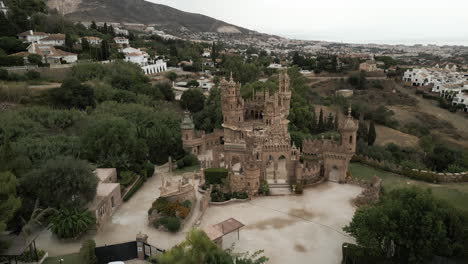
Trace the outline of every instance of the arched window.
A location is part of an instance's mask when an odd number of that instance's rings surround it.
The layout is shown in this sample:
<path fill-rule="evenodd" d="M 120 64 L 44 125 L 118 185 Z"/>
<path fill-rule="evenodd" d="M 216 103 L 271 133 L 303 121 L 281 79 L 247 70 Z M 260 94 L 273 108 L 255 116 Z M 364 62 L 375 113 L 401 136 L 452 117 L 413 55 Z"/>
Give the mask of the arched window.
<path fill-rule="evenodd" d="M 349 141 L 350 144 L 354 143 L 353 142 L 353 136 L 350 136 Z"/>

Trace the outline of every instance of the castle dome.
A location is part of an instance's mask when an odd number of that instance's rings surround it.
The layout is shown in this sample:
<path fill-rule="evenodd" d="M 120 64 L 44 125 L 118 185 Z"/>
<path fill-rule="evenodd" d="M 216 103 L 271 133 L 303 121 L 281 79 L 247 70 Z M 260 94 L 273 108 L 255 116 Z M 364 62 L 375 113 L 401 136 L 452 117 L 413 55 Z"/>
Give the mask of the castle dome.
<path fill-rule="evenodd" d="M 357 131 L 358 127 L 358 122 L 356 122 L 351 115 L 351 108 L 348 109 L 348 114 L 347 118 L 343 121 L 340 127 L 340 130 L 345 131 Z"/>
<path fill-rule="evenodd" d="M 181 128 L 187 130 L 194 129 L 195 127 L 195 126 L 192 119 L 191 120 L 190 114 L 187 110 L 184 114 L 184 117 L 181 124 Z"/>

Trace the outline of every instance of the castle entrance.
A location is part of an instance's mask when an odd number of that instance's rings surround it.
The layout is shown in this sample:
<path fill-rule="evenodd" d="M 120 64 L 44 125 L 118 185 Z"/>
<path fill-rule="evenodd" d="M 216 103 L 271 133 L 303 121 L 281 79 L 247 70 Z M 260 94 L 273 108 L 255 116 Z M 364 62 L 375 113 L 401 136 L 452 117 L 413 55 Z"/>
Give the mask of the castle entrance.
<path fill-rule="evenodd" d="M 286 165 L 287 161 L 286 156 L 282 155 L 278 158 L 276 158 L 270 155 L 268 159 L 266 169 L 267 177 L 266 177 L 269 184 L 287 184 L 288 182 L 287 176 L 288 176 Z"/>
<path fill-rule="evenodd" d="M 329 181 L 335 182 L 339 182 L 340 178 L 340 172 L 337 166 L 333 166 L 329 173 Z"/>

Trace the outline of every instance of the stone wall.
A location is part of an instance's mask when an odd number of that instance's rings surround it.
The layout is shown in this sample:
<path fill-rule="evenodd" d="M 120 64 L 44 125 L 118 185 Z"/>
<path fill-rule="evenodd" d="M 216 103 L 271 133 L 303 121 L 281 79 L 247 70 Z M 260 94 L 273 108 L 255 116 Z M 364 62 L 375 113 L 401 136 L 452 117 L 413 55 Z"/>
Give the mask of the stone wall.
<path fill-rule="evenodd" d="M 454 173 L 443 173 L 431 171 L 419 170 L 414 169 L 410 170 L 397 165 L 393 164 L 389 162 L 381 161 L 376 160 L 366 156 L 359 155 L 355 155 L 352 160 L 374 167 L 412 178 L 411 174 L 417 174 L 425 176 L 429 178 L 433 178 L 438 183 L 449 183 L 464 182 L 468 182 L 468 172 Z"/>
<path fill-rule="evenodd" d="M 352 200 L 352 202 L 355 206 L 359 207 L 364 206 L 377 201 L 379 199 L 381 190 L 382 180 L 382 179 L 376 176 L 374 176 L 371 182 L 368 182 L 349 180 L 348 183 L 357 185 L 365 188 L 361 193 L 359 196 Z"/>
<path fill-rule="evenodd" d="M 63 65 L 58 65 L 50 68 L 46 67 L 12 67 L 6 68 L 9 73 L 13 73 L 23 75 L 27 73 L 25 72 L 31 71 L 35 71 L 40 73 L 42 77 L 49 78 L 54 80 L 61 81 L 65 79 L 71 71 L 71 67 L 74 66 L 69 64 L 65 64 Z"/>

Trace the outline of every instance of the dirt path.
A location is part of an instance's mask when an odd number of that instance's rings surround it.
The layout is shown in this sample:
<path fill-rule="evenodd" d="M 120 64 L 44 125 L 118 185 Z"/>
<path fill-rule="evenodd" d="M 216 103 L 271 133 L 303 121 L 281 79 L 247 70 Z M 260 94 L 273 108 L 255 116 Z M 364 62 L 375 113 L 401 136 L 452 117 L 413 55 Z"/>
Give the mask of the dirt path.
<path fill-rule="evenodd" d="M 456 113 L 449 112 L 448 110 L 440 108 L 431 101 L 418 96 L 414 94 L 412 90 L 405 88 L 400 85 L 394 86 L 401 92 L 406 94 L 417 100 L 419 111 L 435 116 L 439 119 L 443 120 L 450 123 L 456 128 L 458 133 L 468 140 L 468 120 L 462 116 Z"/>

